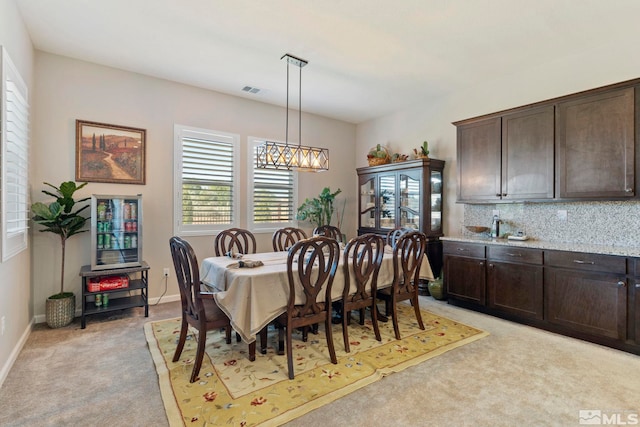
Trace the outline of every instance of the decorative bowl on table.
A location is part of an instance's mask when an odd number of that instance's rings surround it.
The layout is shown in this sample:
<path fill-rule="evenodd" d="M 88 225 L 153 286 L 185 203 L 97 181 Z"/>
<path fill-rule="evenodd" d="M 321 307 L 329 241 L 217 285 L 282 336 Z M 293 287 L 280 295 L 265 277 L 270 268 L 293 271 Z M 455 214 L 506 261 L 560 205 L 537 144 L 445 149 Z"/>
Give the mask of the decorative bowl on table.
<path fill-rule="evenodd" d="M 489 228 L 490 227 L 465 225 L 465 228 L 473 233 L 479 234 L 482 233 L 489 231 Z"/>

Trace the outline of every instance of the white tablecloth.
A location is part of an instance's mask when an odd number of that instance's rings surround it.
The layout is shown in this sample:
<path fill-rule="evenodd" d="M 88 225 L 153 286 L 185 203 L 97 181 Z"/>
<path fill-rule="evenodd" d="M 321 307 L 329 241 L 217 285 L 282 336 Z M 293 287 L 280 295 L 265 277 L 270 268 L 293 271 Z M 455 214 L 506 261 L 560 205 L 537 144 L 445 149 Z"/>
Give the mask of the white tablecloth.
<path fill-rule="evenodd" d="M 288 302 L 289 288 L 286 268 L 287 252 L 268 252 L 244 256 L 243 260 L 263 261 L 264 265 L 256 268 L 228 268 L 239 261 L 228 257 L 210 257 L 202 260 L 200 274 L 202 282 L 216 291 L 215 299 L 220 308 L 230 317 L 232 326 L 247 344 L 253 342 L 258 332 L 285 311 Z M 378 288 L 389 286 L 393 278 L 392 254 L 386 250 L 378 278 Z M 345 280 L 341 258 L 332 286 L 332 299 L 336 300 L 341 298 Z M 433 275 L 426 256 L 421 264 L 420 277 L 426 280 L 433 280 Z M 296 289 L 296 303 L 303 303 L 303 289 L 300 284 Z"/>

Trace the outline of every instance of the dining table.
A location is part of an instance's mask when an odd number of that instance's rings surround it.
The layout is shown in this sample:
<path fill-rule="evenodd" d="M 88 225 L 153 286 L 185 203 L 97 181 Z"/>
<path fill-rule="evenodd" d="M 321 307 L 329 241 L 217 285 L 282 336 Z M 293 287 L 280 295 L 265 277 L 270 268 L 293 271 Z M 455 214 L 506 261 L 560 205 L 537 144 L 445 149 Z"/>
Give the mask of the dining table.
<path fill-rule="evenodd" d="M 200 278 L 204 288 L 214 293 L 215 302 L 229 318 L 232 326 L 244 342 L 250 344 L 250 360 L 255 354 L 255 345 L 256 337 L 263 328 L 286 311 L 289 298 L 289 285 L 287 271 L 287 251 L 280 252 L 266 252 L 243 255 L 240 259 L 229 256 L 206 257 L 201 261 Z M 379 289 L 390 286 L 393 280 L 393 249 L 387 245 L 379 271 L 377 285 Z M 341 256 L 334 278 L 330 298 L 335 301 L 341 299 L 345 283 L 345 277 L 343 265 L 343 256 Z M 420 278 L 424 280 L 434 280 L 433 274 L 428 259 L 425 255 L 420 268 Z M 294 284 L 296 304 L 302 304 L 304 300 L 304 290 L 300 282 Z M 245 267 L 253 264 L 259 264 L 254 267 Z"/>

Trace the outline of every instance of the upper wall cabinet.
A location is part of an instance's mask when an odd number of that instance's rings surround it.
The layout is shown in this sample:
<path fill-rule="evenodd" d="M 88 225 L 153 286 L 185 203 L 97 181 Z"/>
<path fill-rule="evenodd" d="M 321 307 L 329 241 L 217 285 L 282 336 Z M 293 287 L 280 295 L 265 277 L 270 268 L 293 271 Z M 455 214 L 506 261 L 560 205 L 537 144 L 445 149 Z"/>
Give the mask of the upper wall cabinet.
<path fill-rule="evenodd" d="M 454 123 L 457 128 L 458 203 L 489 203 L 519 201 L 598 200 L 620 200 L 637 197 L 636 184 L 639 174 L 636 170 L 640 163 L 636 158 L 640 153 L 636 147 L 640 125 L 640 110 L 636 92 L 640 87 L 640 79 L 630 81 L 537 103 Z"/>
<path fill-rule="evenodd" d="M 554 106 L 543 106 L 459 125 L 457 130 L 458 176 L 458 202 L 503 201 L 511 201 L 554 198 Z"/>
<path fill-rule="evenodd" d="M 560 198 L 631 197 L 635 195 L 634 174 L 635 137 L 634 132 L 634 88 L 626 88 L 558 103 L 557 138 L 557 152 L 558 192 Z"/>

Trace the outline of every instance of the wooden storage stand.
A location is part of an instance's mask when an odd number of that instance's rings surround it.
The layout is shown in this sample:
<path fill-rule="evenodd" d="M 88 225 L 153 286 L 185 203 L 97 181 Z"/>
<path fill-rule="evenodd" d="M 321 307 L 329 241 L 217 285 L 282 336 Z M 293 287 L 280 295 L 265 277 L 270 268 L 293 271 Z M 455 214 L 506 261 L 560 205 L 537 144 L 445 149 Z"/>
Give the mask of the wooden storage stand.
<path fill-rule="evenodd" d="M 140 266 L 104 270 L 92 271 L 90 265 L 83 266 L 80 271 L 80 275 L 82 278 L 82 302 L 81 327 L 83 330 L 86 326 L 86 317 L 91 315 L 136 307 L 145 307 L 145 317 L 148 317 L 148 271 L 151 267 L 143 260 Z M 116 275 L 127 275 L 129 278 L 129 286 L 125 288 L 92 292 L 89 291 L 87 285 L 91 278 L 101 278 Z M 95 298 L 97 294 L 109 294 L 109 300 L 108 306 L 95 306 Z M 110 299 L 112 294 L 128 292 L 128 296 Z"/>

